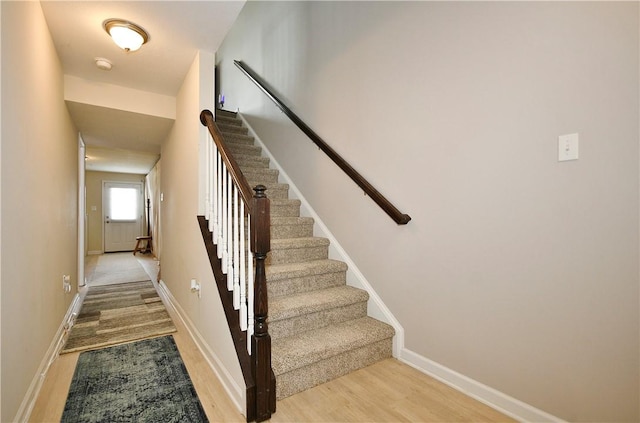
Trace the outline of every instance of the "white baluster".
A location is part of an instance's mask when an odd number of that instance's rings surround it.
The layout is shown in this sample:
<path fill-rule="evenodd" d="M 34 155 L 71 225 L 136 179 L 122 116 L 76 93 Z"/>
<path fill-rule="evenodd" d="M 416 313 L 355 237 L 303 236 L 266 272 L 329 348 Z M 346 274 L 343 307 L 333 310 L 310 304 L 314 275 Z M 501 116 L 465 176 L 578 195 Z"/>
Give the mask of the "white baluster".
<path fill-rule="evenodd" d="M 233 181 L 230 173 L 227 174 L 227 191 L 228 195 L 226 204 L 227 210 L 227 224 L 226 228 L 227 234 L 226 233 L 227 249 L 227 287 L 229 291 L 233 291 L 234 285 L 233 250 L 233 211 L 232 207 L 233 199 Z"/>
<path fill-rule="evenodd" d="M 233 269 L 233 276 L 234 288 L 233 299 L 234 309 L 237 310 L 240 308 L 240 277 L 239 273 L 240 269 L 239 236 L 239 227 L 240 223 L 239 212 L 239 194 L 235 183 L 233 186 Z"/>
<path fill-rule="evenodd" d="M 248 316 L 247 320 L 248 324 L 247 333 L 247 348 L 250 355 L 251 353 L 251 339 L 254 332 L 254 279 L 255 277 L 253 261 L 253 254 L 251 250 L 251 243 L 249 240 L 248 261 L 248 269 L 247 274 L 248 284 L 247 288 L 248 298 L 248 302 L 247 306 L 248 310 Z M 249 214 L 248 219 L 248 239 L 251 240 L 251 218 Z"/>
<path fill-rule="evenodd" d="M 228 201 L 228 183 L 227 185 L 228 173 L 225 165 L 223 162 L 223 174 L 222 215 L 222 226 L 221 235 L 222 253 L 221 266 L 223 274 L 227 274 L 228 256 L 228 249 L 227 236 L 228 232 L 227 228 L 228 224 L 228 218 L 227 209 L 226 205 Z M 229 290 L 232 288 L 228 286 Z"/>
<path fill-rule="evenodd" d="M 247 321 L 247 286 L 246 271 L 247 261 L 246 259 L 247 255 L 245 250 L 246 246 L 245 235 L 245 209 L 244 202 L 240 197 L 240 222 L 239 226 L 240 232 L 240 243 L 239 247 L 240 259 L 240 267 L 239 271 L 240 277 L 240 325 L 242 331 L 246 331 L 248 326 Z"/>
<path fill-rule="evenodd" d="M 219 151 L 217 157 L 216 163 L 217 161 L 217 193 L 216 197 L 217 203 L 216 210 L 217 208 L 216 217 L 216 226 L 217 226 L 215 238 L 216 238 L 217 252 L 218 259 L 222 260 L 222 253 L 223 249 L 222 240 L 222 222 L 223 206 L 222 208 L 223 200 L 223 179 L 224 169 L 221 156 L 220 156 Z"/>
<path fill-rule="evenodd" d="M 213 235 L 214 242 L 217 241 L 217 205 L 218 201 L 217 196 L 217 190 L 218 168 L 217 170 L 218 156 L 217 145 L 212 141 L 211 155 L 212 171 L 212 177 L 210 189 L 211 191 L 210 196 L 212 204 L 211 210 L 210 225 L 210 230 L 212 231 Z"/>
<path fill-rule="evenodd" d="M 210 185 L 211 171 L 210 152 L 211 136 L 207 130 L 207 136 L 205 142 L 205 149 L 204 153 L 205 161 L 205 182 L 204 215 L 206 219 L 209 219 L 210 209 Z M 209 222 L 209 231 L 211 225 Z"/>

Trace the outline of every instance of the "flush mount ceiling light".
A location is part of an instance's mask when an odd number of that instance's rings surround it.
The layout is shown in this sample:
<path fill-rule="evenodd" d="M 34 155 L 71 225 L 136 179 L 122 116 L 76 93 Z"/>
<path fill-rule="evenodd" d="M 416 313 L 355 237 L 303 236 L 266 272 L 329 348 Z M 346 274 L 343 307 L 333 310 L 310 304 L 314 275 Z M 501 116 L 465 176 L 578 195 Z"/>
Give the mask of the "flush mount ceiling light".
<path fill-rule="evenodd" d="M 121 48 L 128 52 L 137 50 L 149 40 L 149 35 L 143 28 L 129 21 L 118 19 L 108 19 L 103 22 L 103 27 L 107 33 L 111 36 L 115 43 Z"/>

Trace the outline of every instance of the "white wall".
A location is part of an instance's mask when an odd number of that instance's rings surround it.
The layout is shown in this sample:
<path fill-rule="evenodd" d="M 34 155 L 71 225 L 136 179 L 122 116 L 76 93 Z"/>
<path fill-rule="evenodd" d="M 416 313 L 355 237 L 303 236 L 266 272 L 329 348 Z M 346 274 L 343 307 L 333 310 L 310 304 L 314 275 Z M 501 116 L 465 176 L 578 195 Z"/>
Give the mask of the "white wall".
<path fill-rule="evenodd" d="M 2 336 L 1 365 L 1 421 L 13 421 L 43 359 L 70 304 L 74 293 L 64 294 L 62 287 L 62 274 L 70 274 L 72 286 L 77 286 L 77 210 L 78 134 L 69 117 L 63 98 L 63 74 L 39 2 L 1 2 L 2 60 L 2 91 L 1 202 L 2 206 L 1 307 Z M 26 30 L 29 34 L 17 42 L 15 35 Z"/>
<path fill-rule="evenodd" d="M 227 386 L 235 402 L 243 405 L 244 382 L 207 255 L 197 219 L 199 196 L 198 154 L 199 143 L 206 134 L 199 120 L 201 105 L 211 108 L 213 104 L 213 85 L 212 81 L 214 62 L 212 53 L 200 52 L 191 67 L 177 96 L 176 120 L 169 136 L 162 144 L 162 168 L 161 189 L 163 200 L 160 205 L 162 236 L 161 278 L 206 344 L 207 348 L 213 353 L 213 360 L 222 367 L 217 370 L 223 372 L 221 379 Z M 190 291 L 190 279 L 196 279 L 201 285 L 201 298 Z"/>
<path fill-rule="evenodd" d="M 639 421 L 639 173 L 639 23 L 638 3 L 480 2 L 248 2 L 217 54 L 227 109 L 240 109 L 403 326 L 407 349 L 560 418 L 577 421 Z M 414 218 L 407 226 L 397 226 L 289 122 L 233 65 L 233 59 L 242 59 L 269 82 L 301 117 L 402 211 Z M 580 160 L 557 162 L 558 135 L 580 133 Z"/>

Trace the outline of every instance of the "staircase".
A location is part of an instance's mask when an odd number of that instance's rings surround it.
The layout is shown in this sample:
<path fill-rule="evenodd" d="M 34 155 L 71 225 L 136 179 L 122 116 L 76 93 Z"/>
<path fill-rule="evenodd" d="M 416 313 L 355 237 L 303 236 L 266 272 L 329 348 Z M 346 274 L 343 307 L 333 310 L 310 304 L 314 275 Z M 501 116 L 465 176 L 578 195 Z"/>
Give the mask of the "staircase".
<path fill-rule="evenodd" d="M 277 399 L 281 399 L 392 356 L 393 327 L 367 316 L 368 292 L 346 285 L 347 264 L 328 258 L 328 239 L 313 236 L 314 219 L 300 216 L 300 200 L 288 199 L 288 184 L 278 183 L 278 170 L 269 168 L 269 159 L 261 156 L 261 147 L 254 145 L 254 140 L 235 113 L 216 110 L 216 123 L 240 168 L 252 187 L 259 184 L 265 185 L 271 204 L 271 251 L 267 258 L 266 269 L 269 303 L 269 331 L 272 341 L 272 367 L 276 377 Z"/>

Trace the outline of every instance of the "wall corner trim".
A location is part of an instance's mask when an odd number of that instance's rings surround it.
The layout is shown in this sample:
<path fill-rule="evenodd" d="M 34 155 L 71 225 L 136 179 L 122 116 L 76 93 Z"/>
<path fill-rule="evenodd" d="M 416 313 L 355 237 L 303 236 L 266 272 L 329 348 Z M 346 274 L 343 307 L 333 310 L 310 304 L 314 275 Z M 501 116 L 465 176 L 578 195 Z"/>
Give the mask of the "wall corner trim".
<path fill-rule="evenodd" d="M 469 396 L 502 413 L 522 422 L 543 422 L 566 423 L 566 421 L 534 407 L 508 395 L 457 372 L 447 367 L 426 358 L 404 347 L 399 357 L 402 362 Z"/>
<path fill-rule="evenodd" d="M 160 280 L 158 286 L 161 296 L 183 324 L 207 363 L 216 375 L 225 390 L 241 414 L 245 415 L 245 409 L 243 405 L 247 402 L 243 396 L 244 389 L 237 385 L 218 357 L 210 348 L 200 333 L 171 293 L 164 281 Z"/>
<path fill-rule="evenodd" d="M 42 360 L 13 421 L 24 423 L 28 422 L 48 371 L 51 365 L 58 356 L 61 349 L 64 343 L 65 338 L 73 323 L 73 321 L 79 312 L 84 295 L 80 293 L 76 293 L 45 355 Z"/>

